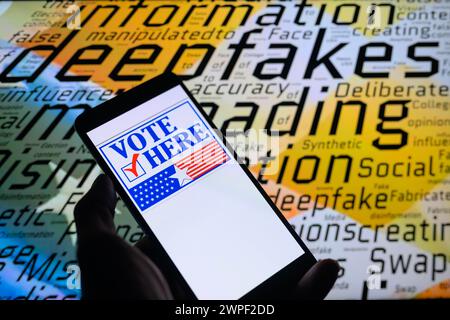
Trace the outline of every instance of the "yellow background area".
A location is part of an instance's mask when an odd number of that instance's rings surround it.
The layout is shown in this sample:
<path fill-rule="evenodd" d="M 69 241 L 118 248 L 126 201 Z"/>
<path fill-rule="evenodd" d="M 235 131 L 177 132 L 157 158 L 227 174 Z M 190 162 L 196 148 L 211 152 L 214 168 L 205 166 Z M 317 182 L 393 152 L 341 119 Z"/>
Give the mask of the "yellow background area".
<path fill-rule="evenodd" d="M 343 187 L 342 193 L 360 193 L 361 187 L 365 187 L 367 193 L 387 192 L 394 190 L 415 192 L 449 191 L 449 185 L 442 183 L 450 178 L 448 171 L 438 171 L 438 147 L 412 147 L 412 137 L 439 136 L 446 128 L 437 126 L 413 128 L 407 125 L 409 120 L 430 118 L 430 110 L 416 109 L 408 102 L 408 118 L 383 126 L 401 129 L 409 133 L 408 145 L 398 150 L 380 151 L 372 146 L 372 142 L 379 137 L 385 143 L 389 140 L 388 135 L 377 132 L 379 106 L 389 100 L 412 100 L 425 103 L 430 100 L 430 96 L 420 97 L 415 96 L 400 98 L 391 95 L 387 97 L 361 98 L 367 105 L 362 134 L 355 135 L 356 124 L 359 108 L 352 106 L 344 106 L 336 135 L 330 136 L 330 128 L 338 101 L 358 100 L 355 98 L 336 98 L 332 89 L 323 97 L 324 105 L 316 136 L 307 135 L 316 109 L 317 101 L 307 102 L 295 137 L 283 136 L 281 140 L 282 149 L 274 161 L 279 167 L 284 158 L 289 157 L 281 185 L 275 184 L 278 174 L 265 176 L 270 182 L 263 187 L 270 194 L 274 194 L 280 186 L 283 194 L 294 194 L 298 197 L 307 193 L 314 197 L 331 188 Z M 208 42 L 192 40 L 175 41 L 169 40 L 153 41 L 163 49 L 153 64 L 124 67 L 121 74 L 146 74 L 142 81 L 124 82 L 112 80 L 108 75 L 130 48 L 150 41 L 143 41 L 130 44 L 119 41 L 102 40 L 93 42 L 85 41 L 91 33 L 100 30 L 110 35 L 115 32 L 147 30 L 154 33 L 163 32 L 168 28 L 172 31 L 205 31 L 211 27 L 220 28 L 225 32 L 239 30 L 242 19 L 242 14 L 234 14 L 226 26 L 222 26 L 224 13 L 218 14 L 208 27 L 202 26 L 203 20 L 193 21 L 187 26 L 178 27 L 178 24 L 193 4 L 206 5 L 207 9 L 199 9 L 204 18 L 215 5 L 228 2 L 172 1 L 180 7 L 176 12 L 171 24 L 160 27 L 145 28 L 141 23 L 148 17 L 148 10 L 139 10 L 123 29 L 117 25 L 129 14 L 128 10 L 119 10 L 106 27 L 98 27 L 109 13 L 108 9 L 102 9 L 87 24 L 80 28 L 76 36 L 53 62 L 59 67 L 64 66 L 77 50 L 92 45 L 108 45 L 114 48 L 102 64 L 93 66 L 79 65 L 70 69 L 71 73 L 79 75 L 91 74 L 91 84 L 115 91 L 119 89 L 128 89 L 165 71 L 167 65 L 182 44 L 190 46 L 200 43 L 207 43 L 217 48 L 226 44 L 226 40 L 214 39 Z M 366 210 L 346 210 L 339 207 L 335 210 L 362 225 L 376 226 L 382 224 L 397 223 L 401 228 L 409 224 L 420 224 L 424 219 L 430 223 L 449 219 L 440 215 L 436 220 L 427 211 L 427 204 L 422 201 L 404 202 L 388 202 L 386 209 Z M 413 166 L 417 162 L 427 163 L 433 155 L 436 175 L 431 179 L 424 177 L 372 177 L 362 179 L 355 174 L 360 158 L 373 157 L 373 165 L 382 162 L 393 163 L 410 159 Z M 405 79 L 403 74 L 411 69 L 401 65 L 392 68 L 388 79 L 373 78 L 368 80 L 353 74 L 341 80 L 356 86 L 364 86 L 368 83 L 383 82 L 385 86 L 445 84 L 430 78 L 414 79 Z M 296 184 L 292 179 L 298 158 L 313 154 L 321 159 L 317 178 L 309 184 Z M 10 29 L 0 30 L 0 37 L 5 39 L 16 29 L 17 21 L 26 18 L 30 11 L 39 10 L 39 2 L 15 3 L 2 17 L 4 24 L 10 23 Z M 333 139 L 344 142 L 350 140 L 362 141 L 361 150 L 332 150 L 302 151 L 302 144 L 306 139 L 317 142 Z M 330 183 L 324 183 L 331 156 L 345 154 L 353 156 L 353 169 L 348 183 L 343 182 L 344 168 L 337 160 Z M 448 242 L 416 241 L 412 245 L 429 253 L 445 253 L 450 260 L 450 246 Z M 449 280 L 445 280 L 416 295 L 417 298 L 438 297 L 450 297 Z M 188 73 L 192 70 L 181 68 L 182 64 L 187 63 L 195 68 L 205 52 L 192 53 L 185 56 L 173 71 L 178 74 Z M 367 21 L 367 9 L 371 1 L 360 2 L 360 17 L 357 22 L 344 28 L 365 28 Z M 325 14 L 333 14 L 338 6 L 349 1 L 310 1 L 318 11 L 326 2 Z M 254 8 L 245 28 L 252 29 L 251 20 L 275 2 L 249 2 Z M 235 115 L 234 105 L 225 98 L 220 101 L 221 114 L 220 119 Z M 82 17 L 86 17 L 98 4 L 105 5 L 104 1 L 79 2 L 79 5 L 87 6 L 82 11 Z M 263 129 L 271 107 L 262 107 L 265 117 L 259 117 L 252 126 L 256 129 Z M 44 31 L 51 33 L 62 33 L 62 39 L 74 31 L 63 28 L 52 27 Z M 438 119 L 448 118 L 449 112 L 441 108 L 433 110 L 433 116 Z M 294 209 L 282 211 L 287 218 L 294 218 L 303 212 Z M 416 213 L 415 218 L 392 218 L 389 213 L 401 214 Z M 168 5 L 168 1 L 146 1 L 149 7 Z M 406 6 L 412 11 L 419 9 L 420 5 L 405 2 L 396 4 Z M 153 51 L 137 51 L 135 57 L 147 58 Z M 295 59 L 308 59 L 302 55 L 301 43 L 292 44 L 299 47 Z M 86 51 L 82 58 L 95 58 L 99 51 Z M 278 102 L 276 97 L 268 97 L 264 104 L 272 106 Z M 256 177 L 262 167 L 258 164 L 250 167 Z M 432 97 L 435 103 L 448 103 L 448 99 Z M 111 2 L 112 5 L 127 7 L 129 2 Z M 375 36 L 365 36 L 364 41 L 377 41 Z M 381 29 L 388 27 L 386 19 L 381 19 Z M 43 28 L 21 28 L 31 33 Z M 345 12 L 341 17 L 348 20 L 351 16 L 351 12 Z M 33 47 L 34 43 L 22 43 L 22 48 Z M 162 10 L 161 17 L 155 16 L 153 20 L 164 19 Z M 448 156 L 449 148 L 443 147 L 444 153 Z M 439 203 L 443 207 L 448 207 L 450 203 Z M 307 163 L 301 172 L 308 172 Z M 379 214 L 380 218 L 373 218 L 373 213 Z M 237 44 L 238 37 L 230 41 Z M 248 78 L 255 81 L 249 71 Z M 222 124 L 215 119 L 218 128 Z M 294 145 L 289 149 L 285 148 L 289 144 Z M 381 13 L 387 14 L 385 7 Z M 401 22 L 395 19 L 394 25 Z M 302 81 L 298 75 L 297 82 Z M 448 163 L 448 159 L 440 160 Z M 54 11 L 61 12 L 62 8 Z"/>

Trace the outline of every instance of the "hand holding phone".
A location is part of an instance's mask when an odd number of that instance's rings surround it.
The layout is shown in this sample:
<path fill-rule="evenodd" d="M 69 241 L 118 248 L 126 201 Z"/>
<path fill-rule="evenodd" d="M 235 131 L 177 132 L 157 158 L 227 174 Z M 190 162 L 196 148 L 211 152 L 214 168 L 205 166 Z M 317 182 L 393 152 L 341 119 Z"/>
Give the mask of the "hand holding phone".
<path fill-rule="evenodd" d="M 189 294 L 183 290 L 183 286 L 177 282 L 177 277 L 171 277 L 170 272 L 157 262 L 161 262 L 156 244 L 146 236 L 133 247 L 115 234 L 115 229 L 113 220 L 116 197 L 114 187 L 110 179 L 104 175 L 100 175 L 94 183 L 91 189 L 79 202 L 75 208 L 75 219 L 78 237 L 78 257 L 82 275 L 82 298 L 87 299 L 185 299 L 190 298 Z M 291 299 L 303 299 L 314 300 L 323 299 L 331 289 L 337 277 L 339 266 L 334 260 L 322 260 L 317 263 L 303 276 L 299 282 L 294 282 L 284 290 L 284 297 Z M 284 298 L 279 294 L 276 298 Z"/>
<path fill-rule="evenodd" d="M 143 230 L 155 245 L 155 250 L 159 255 L 158 261 L 191 298 L 206 299 L 235 299 L 268 296 L 284 290 L 289 284 L 297 282 L 311 267 L 316 261 L 307 248 L 243 163 L 238 162 L 235 152 L 226 144 L 212 123 L 180 80 L 172 74 L 163 74 L 106 102 L 99 106 L 80 115 L 76 120 L 75 126 L 82 139 L 106 174 L 112 179 L 115 188 Z"/>

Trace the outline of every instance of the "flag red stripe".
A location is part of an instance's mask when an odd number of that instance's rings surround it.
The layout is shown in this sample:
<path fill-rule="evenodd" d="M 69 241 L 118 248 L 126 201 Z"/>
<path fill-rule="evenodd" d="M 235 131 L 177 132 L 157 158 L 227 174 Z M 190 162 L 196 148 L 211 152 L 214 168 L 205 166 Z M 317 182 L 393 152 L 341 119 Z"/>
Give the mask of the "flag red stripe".
<path fill-rule="evenodd" d="M 201 157 L 207 152 L 214 149 L 220 148 L 220 147 L 216 141 L 214 141 L 209 144 L 205 146 L 193 153 L 184 158 L 177 163 L 177 166 L 181 169 L 182 169 L 191 164 L 197 160 L 197 158 Z"/>
<path fill-rule="evenodd" d="M 219 145 L 215 145 L 217 146 L 211 146 L 210 148 L 209 146 L 207 150 L 202 150 L 202 152 L 191 155 L 189 161 L 187 161 L 180 165 L 178 162 L 177 166 L 181 169 L 195 165 L 201 164 L 208 158 L 213 154 L 221 149 Z"/>
<path fill-rule="evenodd" d="M 224 153 L 221 158 L 220 160 L 222 161 L 218 162 L 220 161 L 215 161 L 214 163 L 210 163 L 208 166 L 204 167 L 199 171 L 190 175 L 194 179 L 203 174 L 203 173 L 208 171 L 215 167 L 216 167 L 221 164 L 224 163 L 227 158 L 227 155 Z"/>
<path fill-rule="evenodd" d="M 208 163 L 214 158 L 219 155 L 223 154 L 223 150 L 219 147 L 219 148 L 212 149 L 206 153 L 202 153 L 202 157 L 198 158 L 197 158 L 191 163 L 187 166 L 188 171 Z"/>
<path fill-rule="evenodd" d="M 218 163 L 222 163 L 223 161 L 223 157 L 225 154 L 223 151 L 221 154 L 217 154 L 216 156 L 212 158 L 208 161 L 204 162 L 203 164 L 187 170 L 187 174 L 191 175 L 192 174 L 196 174 L 198 171 L 203 169 L 203 168 L 208 166 L 212 164 Z"/>
<path fill-rule="evenodd" d="M 192 175 L 196 173 L 198 170 L 202 170 L 203 167 L 208 166 L 212 163 L 215 163 L 220 160 L 223 156 L 223 151 L 222 154 L 217 154 L 215 157 L 208 159 L 208 161 L 203 162 L 203 163 L 188 169 L 187 172 L 188 175 Z"/>
<path fill-rule="evenodd" d="M 220 145 L 215 141 L 213 141 L 177 162 L 176 166 L 181 169 L 186 169 L 186 173 L 192 178 L 194 179 L 198 177 L 204 173 L 221 164 L 225 162 L 228 157 Z"/>
<path fill-rule="evenodd" d="M 182 163 L 188 160 L 192 157 L 192 155 L 196 154 L 209 147 L 217 144 L 218 143 L 214 140 L 193 153 L 180 160 L 179 163 Z"/>

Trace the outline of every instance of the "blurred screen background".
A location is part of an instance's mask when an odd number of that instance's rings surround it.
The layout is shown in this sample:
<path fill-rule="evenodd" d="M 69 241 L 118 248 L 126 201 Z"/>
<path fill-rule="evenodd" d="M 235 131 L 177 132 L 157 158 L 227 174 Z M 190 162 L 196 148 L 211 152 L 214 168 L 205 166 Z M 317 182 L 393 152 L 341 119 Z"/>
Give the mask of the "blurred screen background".
<path fill-rule="evenodd" d="M 450 1 L 309 1 L 1 1 L 0 9 L 0 299 L 78 299 L 80 295 L 73 207 L 101 171 L 72 128 L 74 119 L 82 112 L 165 71 L 171 71 L 180 76 L 219 129 L 228 134 L 238 153 L 247 160 L 250 169 L 317 258 L 335 258 L 343 269 L 328 299 L 389 299 L 450 297 L 450 147 L 449 81 L 450 77 Z M 144 235 L 120 201 L 116 211 L 117 233 L 132 244 Z M 276 139 L 276 150 L 249 138 L 252 132 L 264 132 L 267 140 Z"/>

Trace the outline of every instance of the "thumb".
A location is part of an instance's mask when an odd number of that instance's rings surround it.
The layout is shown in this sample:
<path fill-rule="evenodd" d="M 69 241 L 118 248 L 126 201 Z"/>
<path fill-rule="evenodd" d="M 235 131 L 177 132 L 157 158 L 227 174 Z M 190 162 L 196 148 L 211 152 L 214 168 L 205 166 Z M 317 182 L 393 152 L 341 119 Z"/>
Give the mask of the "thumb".
<path fill-rule="evenodd" d="M 336 260 L 326 259 L 318 262 L 304 275 L 298 284 L 295 291 L 294 298 L 302 300 L 320 300 L 324 299 L 332 288 L 338 276 L 338 273 L 340 269 L 339 265 Z"/>
<path fill-rule="evenodd" d="M 115 229 L 113 219 L 117 199 L 112 181 L 105 175 L 101 174 L 94 182 L 91 188 L 79 201 L 75 207 L 74 212 L 74 216 L 77 230 L 78 240 L 82 241 L 86 238 L 98 235 L 100 233 L 115 233 Z"/>

